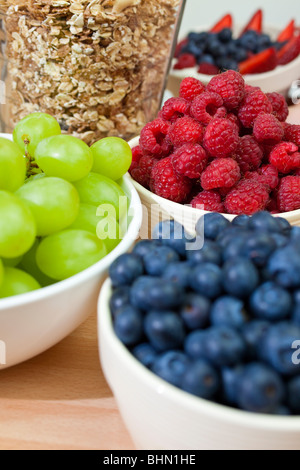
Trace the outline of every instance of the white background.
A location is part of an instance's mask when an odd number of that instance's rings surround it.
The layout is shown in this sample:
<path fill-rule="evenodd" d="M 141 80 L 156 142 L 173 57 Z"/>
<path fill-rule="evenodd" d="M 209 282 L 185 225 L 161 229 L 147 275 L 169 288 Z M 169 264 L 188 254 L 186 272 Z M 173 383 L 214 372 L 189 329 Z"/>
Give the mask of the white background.
<path fill-rule="evenodd" d="M 263 9 L 264 15 L 264 24 L 274 25 L 282 29 L 287 25 L 290 20 L 294 18 L 299 26 L 300 24 L 300 4 L 299 0 L 254 0 L 250 1 L 240 0 L 186 0 L 186 6 L 181 27 L 181 31 L 185 32 L 202 24 L 212 25 L 218 21 L 225 13 L 232 13 L 235 23 L 240 24 L 246 24 L 254 12 L 259 8 Z"/>

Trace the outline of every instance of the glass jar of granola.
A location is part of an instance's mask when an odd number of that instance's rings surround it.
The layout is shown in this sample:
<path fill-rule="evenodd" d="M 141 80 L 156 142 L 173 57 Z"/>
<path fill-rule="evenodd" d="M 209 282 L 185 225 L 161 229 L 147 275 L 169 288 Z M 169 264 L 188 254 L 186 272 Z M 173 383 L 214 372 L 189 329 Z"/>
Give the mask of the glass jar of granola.
<path fill-rule="evenodd" d="M 161 103 L 172 53 L 185 1 L 180 0 L 0 0 L 0 11 L 6 38 L 2 61 L 2 72 L 7 69 L 6 80 L 6 104 L 1 106 L 2 132 L 10 132 L 17 121 L 31 112 L 42 111 L 53 115 L 60 123 L 63 131 L 81 138 L 89 144 L 105 136 L 120 136 L 127 140 L 138 134 L 144 125 L 155 117 Z"/>

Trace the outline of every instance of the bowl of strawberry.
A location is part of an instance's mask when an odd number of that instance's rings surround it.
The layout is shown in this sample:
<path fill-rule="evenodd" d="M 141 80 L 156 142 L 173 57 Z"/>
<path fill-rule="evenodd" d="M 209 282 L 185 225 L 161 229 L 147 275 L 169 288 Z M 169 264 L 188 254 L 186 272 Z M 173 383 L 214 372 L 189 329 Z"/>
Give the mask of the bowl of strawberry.
<path fill-rule="evenodd" d="M 297 80 L 299 76 L 300 62 L 300 34 L 294 19 L 281 29 L 271 26 L 263 26 L 264 12 L 260 9 L 255 12 L 246 25 L 235 25 L 231 14 L 227 14 L 211 27 L 201 27 L 196 31 L 190 31 L 183 35 L 177 44 L 170 74 L 170 82 L 168 87 L 176 94 L 181 80 L 187 76 L 192 76 L 206 83 L 215 75 L 222 71 L 231 69 L 241 72 L 249 85 L 258 86 L 265 92 L 277 91 L 286 94 L 293 80 Z"/>
<path fill-rule="evenodd" d="M 251 215 L 257 211 L 264 210 L 283 216 L 293 225 L 300 224 L 300 125 L 287 123 L 289 109 L 283 96 L 277 92 L 265 93 L 259 88 L 248 85 L 239 72 L 230 70 L 212 77 L 207 86 L 194 77 L 187 77 L 181 82 L 179 97 L 173 97 L 166 101 L 155 119 L 144 126 L 139 137 L 130 141 L 133 159 L 129 172 L 144 205 L 148 209 L 149 222 L 157 223 L 161 214 L 165 217 L 169 215 L 182 224 L 192 233 L 196 221 L 202 213 L 213 211 L 222 213 L 230 220 L 241 214 Z"/>

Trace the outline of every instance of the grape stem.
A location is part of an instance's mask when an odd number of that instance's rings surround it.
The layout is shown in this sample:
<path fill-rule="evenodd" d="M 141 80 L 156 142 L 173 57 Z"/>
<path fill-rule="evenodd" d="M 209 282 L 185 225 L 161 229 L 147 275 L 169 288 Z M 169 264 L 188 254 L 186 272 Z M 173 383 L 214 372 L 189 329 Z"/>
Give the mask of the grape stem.
<path fill-rule="evenodd" d="M 42 172 L 38 166 L 34 159 L 30 154 L 28 150 L 28 146 L 30 142 L 29 138 L 25 136 L 24 135 L 23 140 L 25 148 L 25 153 L 27 172 L 27 178 L 31 176 Z"/>

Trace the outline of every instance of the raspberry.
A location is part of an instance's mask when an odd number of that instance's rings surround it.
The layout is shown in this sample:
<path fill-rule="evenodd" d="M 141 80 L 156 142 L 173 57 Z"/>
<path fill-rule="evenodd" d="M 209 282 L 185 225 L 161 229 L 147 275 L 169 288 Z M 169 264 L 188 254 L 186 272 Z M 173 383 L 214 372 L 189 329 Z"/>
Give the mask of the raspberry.
<path fill-rule="evenodd" d="M 213 64 L 203 62 L 203 63 L 200 64 L 198 69 L 197 72 L 202 74 L 209 75 L 214 75 L 218 73 L 219 71 L 218 67 Z"/>
<path fill-rule="evenodd" d="M 261 114 L 257 116 L 254 122 L 253 130 L 253 134 L 259 143 L 274 144 L 281 141 L 284 135 L 284 131 L 282 126 L 279 120 L 272 114 Z"/>
<path fill-rule="evenodd" d="M 298 146 L 291 142 L 281 142 L 274 147 L 270 154 L 269 159 L 270 163 L 278 169 L 282 173 L 287 174 L 292 170 L 300 168 L 300 154 L 298 151 Z"/>
<path fill-rule="evenodd" d="M 185 144 L 178 148 L 171 157 L 173 166 L 176 172 L 181 175 L 191 178 L 199 178 L 202 172 L 206 166 L 208 161 L 208 157 L 206 152 L 201 145 L 197 144 Z"/>
<path fill-rule="evenodd" d="M 276 92 L 272 92 L 274 93 L 266 93 L 266 95 L 268 99 L 272 106 L 273 110 L 272 114 L 280 121 L 283 122 L 285 121 L 289 113 L 288 106 L 284 96 Z"/>
<path fill-rule="evenodd" d="M 211 121 L 215 114 L 218 108 L 222 107 L 223 101 L 221 97 L 217 93 L 209 92 L 205 91 L 200 95 L 195 98 L 192 102 L 190 112 L 193 117 L 206 126 Z"/>
<path fill-rule="evenodd" d="M 272 106 L 267 97 L 261 90 L 256 90 L 246 95 L 238 111 L 238 116 L 244 127 L 249 128 L 253 127 L 254 122 L 257 116 L 262 113 L 272 113 Z"/>
<path fill-rule="evenodd" d="M 129 171 L 131 174 L 131 171 L 138 167 L 139 163 L 140 160 L 143 154 L 141 149 L 139 145 L 132 149 L 132 162 Z"/>
<path fill-rule="evenodd" d="M 161 157 L 169 154 L 171 150 L 171 145 L 165 138 L 170 128 L 170 123 L 159 118 L 158 118 L 145 125 L 141 132 L 140 137 L 140 147 L 143 153 L 149 153 L 157 157 Z"/>
<path fill-rule="evenodd" d="M 260 165 L 262 161 L 263 157 L 263 152 L 261 148 L 253 136 L 249 135 L 245 135 L 239 139 L 238 145 L 235 153 L 234 157 L 238 163 L 243 173 L 257 169 Z"/>
<path fill-rule="evenodd" d="M 221 188 L 228 188 L 233 186 L 239 181 L 241 176 L 239 167 L 238 163 L 234 160 L 230 158 L 219 158 L 212 161 L 208 167 L 204 170 L 201 176 L 201 184 L 204 190 L 207 190 Z"/>
<path fill-rule="evenodd" d="M 168 99 L 164 104 L 158 115 L 158 117 L 170 122 L 174 123 L 177 119 L 189 114 L 190 104 L 188 101 L 182 98 L 177 98 L 171 97 L 173 98 Z"/>
<path fill-rule="evenodd" d="M 261 167 L 256 171 L 250 171 L 245 173 L 244 178 L 248 180 L 253 180 L 262 184 L 266 187 L 268 191 L 274 190 L 278 185 L 279 181 L 278 171 L 273 165 L 269 164 Z"/>
<path fill-rule="evenodd" d="M 187 68 L 195 67 L 197 63 L 196 59 L 193 54 L 184 53 L 179 56 L 179 57 L 176 64 L 175 64 L 173 68 L 179 70 Z"/>
<path fill-rule="evenodd" d="M 225 106 L 228 110 L 233 109 L 238 107 L 244 97 L 245 91 L 244 89 L 245 83 L 244 79 L 241 74 L 233 70 L 229 70 L 225 72 L 215 76 L 212 78 L 206 88 L 210 91 L 218 93 L 222 98 Z"/>
<path fill-rule="evenodd" d="M 286 124 L 285 129 L 285 140 L 292 142 L 300 147 L 300 125 L 292 124 Z"/>
<path fill-rule="evenodd" d="M 244 180 L 239 183 L 226 197 L 225 202 L 225 207 L 228 213 L 240 215 L 241 214 L 251 215 L 258 211 L 264 210 L 268 202 L 269 198 L 269 194 L 265 186 L 258 182 L 250 180 Z"/>
<path fill-rule="evenodd" d="M 150 177 L 152 169 L 155 163 L 159 161 L 158 159 L 150 155 L 144 155 L 140 158 L 138 166 L 132 169 L 130 169 L 130 173 L 133 179 L 140 184 L 146 188 L 148 188 L 150 183 Z"/>
<path fill-rule="evenodd" d="M 199 95 L 205 91 L 205 85 L 200 81 L 192 77 L 188 77 L 184 79 L 183 79 L 180 85 L 179 96 L 184 99 L 188 101 L 193 101 L 194 98 Z"/>
<path fill-rule="evenodd" d="M 178 203 L 183 202 L 186 200 L 190 193 L 192 188 L 192 184 L 191 180 L 185 177 L 178 175 L 173 168 L 172 161 L 171 157 L 166 157 L 156 163 L 152 169 L 150 181 L 150 187 L 151 191 L 158 195 L 162 197 Z"/>
<path fill-rule="evenodd" d="M 295 210 L 300 209 L 300 176 L 287 176 L 282 178 L 279 189 L 277 199 L 278 207 L 281 212 L 286 212 Z"/>
<path fill-rule="evenodd" d="M 210 122 L 206 128 L 204 135 L 203 142 L 205 148 L 212 156 L 217 157 L 226 157 L 234 153 L 237 147 L 239 140 L 238 129 L 236 125 L 230 121 L 226 119 L 222 118 L 216 118 Z"/>
<path fill-rule="evenodd" d="M 168 133 L 167 138 L 176 148 L 186 143 L 201 143 L 203 139 L 203 134 L 204 130 L 200 123 L 191 117 L 186 116 L 176 120 L 171 126 Z"/>
<path fill-rule="evenodd" d="M 214 191 L 202 191 L 192 199 L 190 203 L 193 208 L 196 208 L 208 211 L 218 212 L 223 213 L 225 212 L 225 208 L 220 195 L 218 192 Z"/>
<path fill-rule="evenodd" d="M 236 115 L 232 113 L 228 113 L 226 117 L 227 117 L 228 120 L 234 123 L 238 127 L 239 131 L 243 128 L 242 124 L 239 119 Z M 222 109 L 221 107 L 220 109 Z"/>
<path fill-rule="evenodd" d="M 261 89 L 257 86 L 252 86 L 246 83 L 245 82 L 245 86 L 244 88 L 245 92 L 245 96 L 255 91 L 260 91 Z"/>

